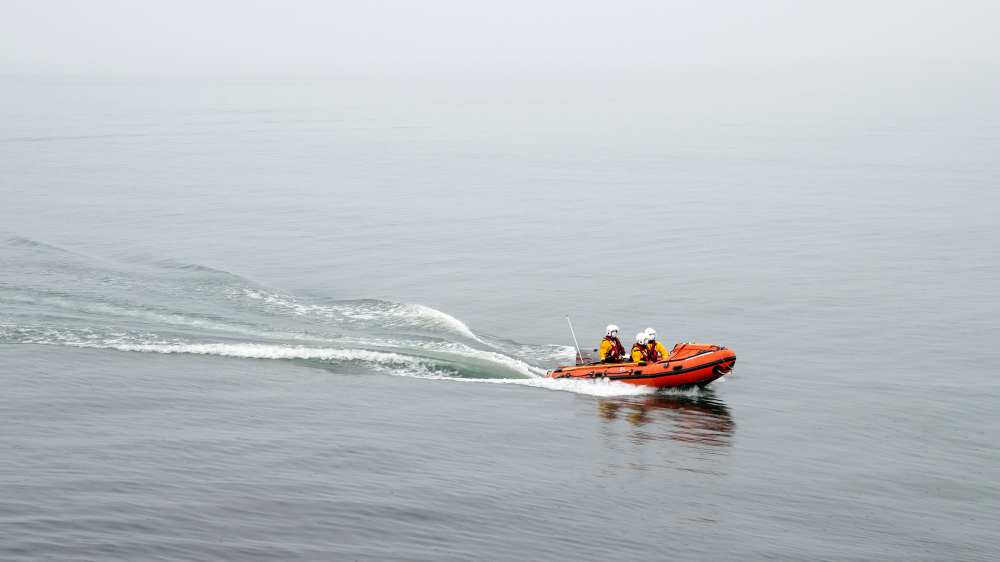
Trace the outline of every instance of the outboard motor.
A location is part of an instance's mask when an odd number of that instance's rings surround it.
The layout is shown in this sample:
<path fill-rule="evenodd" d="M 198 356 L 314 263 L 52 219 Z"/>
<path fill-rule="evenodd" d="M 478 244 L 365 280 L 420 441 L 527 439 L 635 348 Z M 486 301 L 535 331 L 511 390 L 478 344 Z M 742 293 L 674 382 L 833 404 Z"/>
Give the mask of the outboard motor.
<path fill-rule="evenodd" d="M 576 358 L 576 366 L 580 366 L 601 363 L 599 349 L 594 349 L 592 350 L 580 350 L 580 354 Z"/>

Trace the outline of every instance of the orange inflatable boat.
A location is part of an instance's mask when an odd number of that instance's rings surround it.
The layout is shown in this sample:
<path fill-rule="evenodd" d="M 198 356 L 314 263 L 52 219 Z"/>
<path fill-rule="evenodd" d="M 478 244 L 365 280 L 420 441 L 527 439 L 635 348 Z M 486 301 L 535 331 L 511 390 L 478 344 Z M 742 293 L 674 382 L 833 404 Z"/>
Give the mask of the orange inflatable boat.
<path fill-rule="evenodd" d="M 660 388 L 697 385 L 703 387 L 733 370 L 736 359 L 735 353 L 727 348 L 715 345 L 691 343 L 676 344 L 667 359 L 653 363 L 600 363 L 592 353 L 581 353 L 577 358 L 577 365 L 559 367 L 547 373 L 546 377 L 557 378 L 610 379 L 633 384 Z"/>

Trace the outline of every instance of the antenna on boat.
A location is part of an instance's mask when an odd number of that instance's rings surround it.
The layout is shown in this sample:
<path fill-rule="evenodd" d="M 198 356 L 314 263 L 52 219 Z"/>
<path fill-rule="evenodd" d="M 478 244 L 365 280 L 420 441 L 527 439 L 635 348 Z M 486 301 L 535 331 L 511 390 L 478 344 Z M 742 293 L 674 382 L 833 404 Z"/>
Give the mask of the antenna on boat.
<path fill-rule="evenodd" d="M 569 316 L 566 316 L 576 347 L 578 360 L 580 361 L 584 360 L 578 344 Z"/>

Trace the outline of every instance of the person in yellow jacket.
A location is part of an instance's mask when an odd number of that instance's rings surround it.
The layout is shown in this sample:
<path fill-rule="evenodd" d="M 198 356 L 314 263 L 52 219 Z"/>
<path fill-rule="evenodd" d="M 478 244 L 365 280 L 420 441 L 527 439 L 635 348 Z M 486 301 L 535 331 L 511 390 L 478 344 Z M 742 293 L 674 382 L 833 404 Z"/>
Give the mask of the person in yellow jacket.
<path fill-rule="evenodd" d="M 636 335 L 636 342 L 631 350 L 631 358 L 633 362 L 646 362 L 648 354 L 647 346 L 648 338 L 646 333 L 643 332 Z"/>
<path fill-rule="evenodd" d="M 609 325 L 606 330 L 606 337 L 602 340 L 599 350 L 602 363 L 611 363 L 624 362 L 625 356 L 625 351 L 623 346 L 617 337 L 618 327 L 615 325 Z"/>
<path fill-rule="evenodd" d="M 648 338 L 647 347 L 647 361 L 650 362 L 662 361 L 668 358 L 668 353 L 663 345 L 656 340 L 656 334 L 655 330 L 651 328 L 647 328 L 645 332 Z"/>

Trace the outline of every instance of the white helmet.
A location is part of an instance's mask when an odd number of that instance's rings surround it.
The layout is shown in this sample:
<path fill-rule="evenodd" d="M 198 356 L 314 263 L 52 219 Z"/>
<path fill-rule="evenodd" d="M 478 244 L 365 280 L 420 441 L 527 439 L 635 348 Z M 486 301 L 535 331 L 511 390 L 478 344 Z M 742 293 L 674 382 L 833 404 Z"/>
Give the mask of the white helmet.
<path fill-rule="evenodd" d="M 606 331 L 606 336 L 609 337 L 613 337 L 617 335 L 618 327 L 618 326 L 611 324 L 613 325 L 608 325 Z"/>
<path fill-rule="evenodd" d="M 648 337 L 646 333 L 645 332 L 641 332 L 637 334 L 636 339 L 636 343 L 639 344 L 643 344 L 647 343 L 648 339 Z"/>
<path fill-rule="evenodd" d="M 656 331 L 652 328 L 647 328 L 645 332 L 647 335 L 649 340 L 652 341 L 656 340 Z"/>

